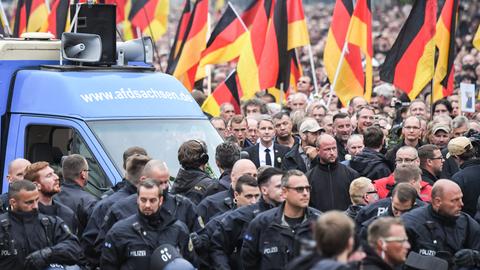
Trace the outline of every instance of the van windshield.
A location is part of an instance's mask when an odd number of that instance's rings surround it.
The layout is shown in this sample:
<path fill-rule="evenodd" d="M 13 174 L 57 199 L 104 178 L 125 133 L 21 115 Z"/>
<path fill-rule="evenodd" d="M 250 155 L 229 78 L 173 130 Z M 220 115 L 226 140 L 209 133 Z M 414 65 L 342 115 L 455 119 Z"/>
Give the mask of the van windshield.
<path fill-rule="evenodd" d="M 123 176 L 123 162 L 122 157 L 125 150 L 132 146 L 139 146 L 145 148 L 150 158 L 162 160 L 166 162 L 170 171 L 171 176 L 176 176 L 180 167 L 177 156 L 179 146 L 184 142 L 191 139 L 199 139 L 205 141 L 208 147 L 207 151 L 210 157 L 209 164 L 218 177 L 220 174 L 215 162 L 215 147 L 222 142 L 222 138 L 207 120 L 197 120 L 177 119 L 173 120 L 159 119 L 150 119 L 148 120 L 124 120 L 92 121 L 88 122 L 88 124 L 104 147 L 107 153 L 114 162 L 119 173 Z"/>

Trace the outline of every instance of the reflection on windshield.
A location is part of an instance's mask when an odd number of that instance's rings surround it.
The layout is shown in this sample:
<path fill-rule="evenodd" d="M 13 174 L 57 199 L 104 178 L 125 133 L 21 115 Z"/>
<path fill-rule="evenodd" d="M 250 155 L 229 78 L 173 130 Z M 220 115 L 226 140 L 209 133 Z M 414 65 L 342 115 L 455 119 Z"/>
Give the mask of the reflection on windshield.
<path fill-rule="evenodd" d="M 177 154 L 179 146 L 184 142 L 191 139 L 199 139 L 205 141 L 208 146 L 208 152 L 210 157 L 209 164 L 213 169 L 215 173 L 219 176 L 219 171 L 214 159 L 215 147 L 222 142 L 221 137 L 211 125 L 208 120 L 192 120 L 178 119 L 174 120 L 154 119 L 149 120 L 123 120 L 101 121 L 90 121 L 89 125 L 109 155 L 113 160 L 121 176 L 123 176 L 123 152 L 128 148 L 134 146 L 144 147 L 151 158 L 166 161 L 172 176 L 176 176 L 180 166 L 178 161 Z"/>

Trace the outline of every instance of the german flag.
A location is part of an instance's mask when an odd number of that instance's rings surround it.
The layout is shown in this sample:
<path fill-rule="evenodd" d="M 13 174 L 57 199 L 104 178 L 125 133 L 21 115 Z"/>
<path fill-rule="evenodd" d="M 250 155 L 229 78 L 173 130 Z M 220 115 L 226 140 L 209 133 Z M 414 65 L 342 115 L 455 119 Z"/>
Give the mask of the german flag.
<path fill-rule="evenodd" d="M 366 61 L 365 76 L 365 92 L 363 96 L 368 100 L 370 100 L 372 90 L 373 76 L 373 68 L 372 63 L 373 53 L 372 30 L 371 0 L 358 0 L 351 18 L 347 35 L 347 42 L 356 46 L 359 47 L 364 56 Z M 340 97 L 340 92 L 336 94 Z"/>
<path fill-rule="evenodd" d="M 291 50 L 290 53 L 291 57 L 290 66 L 290 87 L 297 91 L 297 83 L 299 79 L 299 78 L 303 76 L 303 70 L 301 65 L 298 60 L 297 55 L 295 50 Z"/>
<path fill-rule="evenodd" d="M 14 29 L 14 36 L 19 37 L 22 33 L 27 32 L 37 32 L 41 30 L 44 23 L 48 18 L 48 8 L 44 0 L 18 0 L 17 7 L 15 16 Z"/>
<path fill-rule="evenodd" d="M 167 72 L 171 74 L 181 81 L 188 90 L 193 90 L 197 68 L 201 57 L 201 52 L 205 49 L 206 45 L 207 22 L 208 16 L 208 0 L 197 0 L 195 4 L 186 28 L 184 34 L 179 50 L 175 58 L 167 68 Z"/>
<path fill-rule="evenodd" d="M 433 94 L 432 99 L 434 101 L 450 95 L 453 93 L 454 83 L 454 64 L 453 64 L 455 57 L 455 40 L 456 24 L 458 12 L 458 7 L 459 3 L 458 0 L 447 0 L 444 5 L 436 26 L 435 43 L 438 50 L 438 54 L 433 83 Z"/>
<path fill-rule="evenodd" d="M 112 4 L 116 5 L 116 22 L 117 24 L 121 23 L 127 19 L 128 17 L 128 13 L 124 12 L 126 11 L 126 8 L 127 2 L 130 2 L 129 4 L 131 5 L 131 1 L 133 0 L 105 0 L 105 3 L 108 4 Z"/>
<path fill-rule="evenodd" d="M 63 32 L 65 32 L 67 25 L 67 20 L 69 12 L 69 1 L 55 0 L 52 5 L 50 13 L 47 20 L 41 30 L 52 33 L 56 38 L 60 38 Z"/>
<path fill-rule="evenodd" d="M 477 47 L 477 50 L 480 50 L 480 25 L 479 25 L 476 33 L 473 40 L 473 44 L 476 49 Z"/>
<path fill-rule="evenodd" d="M 297 47 L 306 46 L 310 44 L 310 40 L 302 3 L 302 0 L 287 0 L 287 6 L 288 32 L 288 44 L 287 48 L 290 50 Z"/>
<path fill-rule="evenodd" d="M 220 107 L 222 103 L 229 102 L 234 106 L 236 113 L 240 113 L 240 99 L 242 94 L 240 90 L 237 86 L 239 85 L 238 80 L 237 73 L 234 69 L 230 74 L 212 93 L 205 101 L 202 106 L 202 110 L 207 113 L 215 117 L 220 115 Z"/>
<path fill-rule="evenodd" d="M 139 28 L 144 35 L 151 36 L 153 40 L 157 41 L 166 32 L 167 28 L 168 19 L 169 11 L 169 0 L 139 0 L 135 1 L 132 1 L 131 7 L 128 18 L 134 28 Z"/>
<path fill-rule="evenodd" d="M 364 93 L 364 83 L 365 79 L 362 66 L 360 49 L 356 46 L 346 43 L 346 38 L 350 21 L 354 8 L 352 0 L 337 0 L 335 5 L 331 23 L 328 33 L 324 51 L 323 59 L 329 81 L 333 84 L 337 68 L 338 68 L 343 47 L 347 46 L 348 53 L 345 54 L 341 64 L 341 68 L 334 89 L 343 104 L 347 105 L 350 99 L 355 96 L 362 96 Z"/>
<path fill-rule="evenodd" d="M 197 72 L 196 80 L 202 79 L 205 76 L 204 71 L 204 67 L 209 64 L 217 64 L 231 61 L 239 57 L 241 50 L 248 40 L 248 30 L 236 13 L 231 4 L 229 3 L 225 11 L 212 32 L 205 49 L 201 54 L 201 58 Z"/>
<path fill-rule="evenodd" d="M 383 81 L 391 83 L 408 94 L 409 98 L 413 100 L 433 78 L 434 70 L 435 44 L 434 40 L 437 6 L 437 0 L 416 0 L 410 13 L 395 42 L 392 47 L 387 56 L 380 72 L 380 76 Z"/>
<path fill-rule="evenodd" d="M 180 17 L 177 28 L 173 44 L 171 48 L 169 56 L 168 63 L 167 73 L 172 73 L 168 70 L 173 67 L 177 64 L 175 62 L 183 40 L 184 35 L 185 37 L 186 30 L 191 14 L 191 4 L 190 0 L 186 0 L 185 3 L 184 8 Z"/>

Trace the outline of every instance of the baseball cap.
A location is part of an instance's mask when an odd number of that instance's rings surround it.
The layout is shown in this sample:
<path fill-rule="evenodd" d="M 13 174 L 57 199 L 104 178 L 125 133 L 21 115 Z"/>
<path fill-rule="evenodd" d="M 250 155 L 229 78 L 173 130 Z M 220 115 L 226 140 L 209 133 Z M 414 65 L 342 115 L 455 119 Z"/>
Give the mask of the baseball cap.
<path fill-rule="evenodd" d="M 437 124 L 433 126 L 432 130 L 432 134 L 434 134 L 438 132 L 439 131 L 443 131 L 447 133 L 450 133 L 450 128 L 448 126 L 441 124 Z"/>
<path fill-rule="evenodd" d="M 463 136 L 452 139 L 448 144 L 448 152 L 446 156 L 447 160 L 450 156 L 458 156 L 463 154 L 467 151 L 473 148 L 471 141 L 467 138 Z"/>
<path fill-rule="evenodd" d="M 307 132 L 316 132 L 321 130 L 323 131 L 325 130 L 321 127 L 320 126 L 316 120 L 312 118 L 306 118 L 302 123 L 300 126 L 299 131 L 301 134 Z"/>

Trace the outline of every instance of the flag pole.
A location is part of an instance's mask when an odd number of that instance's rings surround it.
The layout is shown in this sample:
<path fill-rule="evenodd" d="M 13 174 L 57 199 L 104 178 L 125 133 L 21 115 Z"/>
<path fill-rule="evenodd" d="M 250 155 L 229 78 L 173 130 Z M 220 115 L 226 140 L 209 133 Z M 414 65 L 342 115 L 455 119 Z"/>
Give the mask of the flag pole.
<path fill-rule="evenodd" d="M 339 60 L 335 74 L 333 83 L 331 84 L 329 97 L 326 105 L 328 110 L 332 99 L 332 95 L 337 83 L 339 75 L 341 69 L 343 64 L 343 60 L 347 50 L 348 45 L 347 40 L 345 40 Z"/>
<path fill-rule="evenodd" d="M 10 37 L 12 36 L 12 32 L 9 23 L 8 18 L 7 18 L 5 10 L 1 0 L 0 1 L 0 13 L 1 19 L 5 24 L 5 25 L 7 32 L 8 36 Z"/>
<path fill-rule="evenodd" d="M 308 49 L 308 50 L 310 61 L 310 66 L 311 64 L 313 83 L 314 83 L 315 95 L 318 95 L 319 88 L 317 84 L 317 79 L 315 67 L 313 56 L 313 51 L 309 40 Z M 305 23 L 308 27 L 308 21 L 306 15 L 305 18 Z M 300 65 L 300 62 L 299 63 Z"/>

